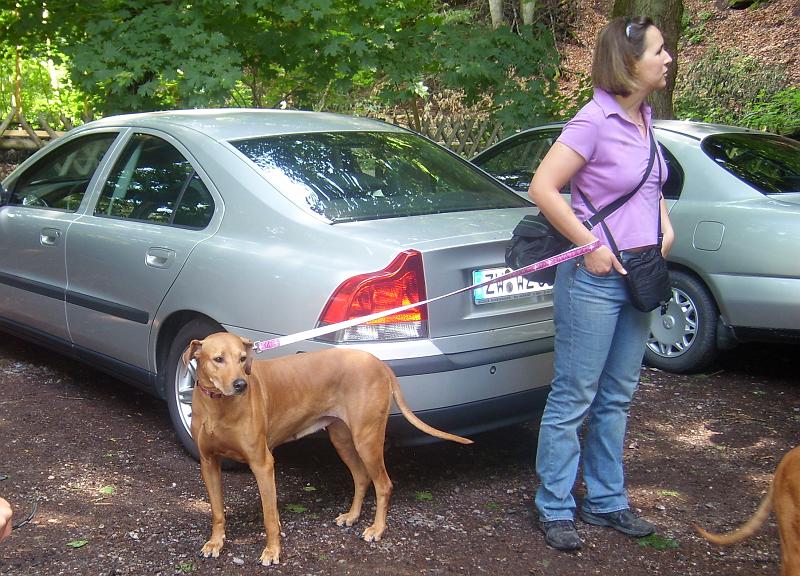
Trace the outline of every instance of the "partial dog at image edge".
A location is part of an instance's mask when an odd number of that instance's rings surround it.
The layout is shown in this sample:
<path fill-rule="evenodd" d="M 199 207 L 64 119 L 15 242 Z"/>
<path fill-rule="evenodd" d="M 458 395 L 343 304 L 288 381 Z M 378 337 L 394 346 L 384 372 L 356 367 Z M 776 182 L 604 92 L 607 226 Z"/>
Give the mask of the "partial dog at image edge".
<path fill-rule="evenodd" d="M 207 490 L 212 510 L 212 534 L 201 550 L 203 557 L 218 557 L 225 541 L 225 523 L 220 461 L 225 458 L 247 463 L 255 476 L 260 494 L 267 543 L 260 557 L 260 563 L 267 566 L 280 563 L 280 527 L 272 451 L 276 446 L 327 428 L 331 442 L 351 473 L 355 485 L 351 509 L 335 518 L 338 526 L 352 526 L 359 518 L 364 498 L 371 482 L 376 492 L 376 511 L 373 524 L 364 530 L 362 538 L 367 541 L 378 541 L 384 533 L 392 485 L 385 468 L 383 452 L 386 426 L 392 398 L 410 424 L 432 436 L 464 444 L 472 444 L 471 440 L 435 429 L 418 419 L 406 404 L 394 373 L 384 362 L 364 351 L 337 348 L 255 361 L 251 341 L 230 333 L 220 332 L 199 340 L 193 340 L 183 354 L 183 361 L 187 366 L 192 359 L 196 360 L 191 429 L 200 457 L 201 474 Z"/>
<path fill-rule="evenodd" d="M 782 459 L 777 468 L 767 494 L 752 517 L 738 529 L 726 534 L 712 534 L 695 524 L 694 528 L 702 537 L 715 544 L 728 545 L 740 542 L 755 533 L 769 516 L 770 510 L 775 512 L 779 531 L 781 552 L 781 576 L 800 576 L 800 445 L 789 451 Z"/>

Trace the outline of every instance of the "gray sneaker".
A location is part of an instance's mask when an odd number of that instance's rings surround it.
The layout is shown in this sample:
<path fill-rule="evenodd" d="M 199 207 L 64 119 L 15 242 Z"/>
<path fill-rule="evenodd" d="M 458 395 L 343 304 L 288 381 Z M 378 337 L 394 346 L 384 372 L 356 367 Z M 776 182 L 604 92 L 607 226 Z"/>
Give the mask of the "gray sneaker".
<path fill-rule="evenodd" d="M 540 521 L 539 526 L 545 536 L 546 543 L 553 548 L 563 551 L 571 551 L 581 549 L 583 544 L 579 536 L 573 521 L 567 520 L 556 520 L 554 521 Z"/>
<path fill-rule="evenodd" d="M 579 513 L 582 520 L 587 523 L 592 525 L 610 527 L 619 531 L 627 535 L 633 536 L 638 538 L 647 536 L 655 533 L 656 529 L 655 525 L 635 515 L 630 509 L 626 509 L 608 513 L 593 513 L 582 509 Z"/>

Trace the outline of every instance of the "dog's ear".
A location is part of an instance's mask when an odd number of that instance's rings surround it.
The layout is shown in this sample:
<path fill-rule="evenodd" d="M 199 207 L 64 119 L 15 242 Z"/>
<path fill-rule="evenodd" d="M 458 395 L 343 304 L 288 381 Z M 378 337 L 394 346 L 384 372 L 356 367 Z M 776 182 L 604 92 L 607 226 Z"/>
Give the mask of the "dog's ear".
<path fill-rule="evenodd" d="M 254 358 L 253 340 L 242 337 L 242 343 L 245 348 L 247 353 L 244 369 L 246 375 L 250 375 Z"/>
<path fill-rule="evenodd" d="M 182 358 L 184 365 L 188 366 L 189 362 L 194 358 L 197 352 L 202 346 L 203 342 L 195 339 L 191 341 L 189 345 L 186 349 L 182 355 Z"/>

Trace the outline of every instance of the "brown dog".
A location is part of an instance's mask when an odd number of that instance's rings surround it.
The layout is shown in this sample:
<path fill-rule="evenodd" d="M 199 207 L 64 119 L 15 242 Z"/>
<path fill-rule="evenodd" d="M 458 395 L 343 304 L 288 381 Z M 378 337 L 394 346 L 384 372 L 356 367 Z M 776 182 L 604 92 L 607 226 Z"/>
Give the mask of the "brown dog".
<path fill-rule="evenodd" d="M 434 429 L 417 418 L 406 404 L 394 374 L 388 366 L 369 353 L 356 350 L 333 349 L 259 361 L 253 361 L 252 342 L 229 333 L 216 333 L 202 340 L 193 340 L 183 355 L 184 364 L 196 359 L 196 382 L 193 394 L 191 430 L 200 455 L 201 473 L 208 492 L 212 510 L 212 534 L 201 550 L 204 557 L 218 557 L 226 537 L 220 459 L 227 458 L 248 463 L 255 477 L 260 491 L 266 535 L 266 545 L 259 560 L 264 565 L 278 564 L 280 554 L 279 523 L 272 451 L 276 446 L 326 428 L 333 444 L 352 474 L 355 490 L 350 510 L 336 518 L 337 525 L 352 526 L 360 516 L 364 496 L 371 482 L 375 488 L 377 503 L 374 523 L 361 534 L 365 541 L 378 541 L 384 532 L 392 484 L 385 469 L 383 453 L 386 426 L 392 398 L 408 421 L 424 432 L 443 439 L 470 445 L 470 440 Z"/>
<path fill-rule="evenodd" d="M 770 509 L 774 510 L 778 524 L 782 556 L 781 567 L 781 576 L 800 576 L 800 445 L 787 453 L 779 463 L 767 494 L 754 514 L 744 525 L 732 532 L 720 535 L 709 533 L 695 524 L 696 531 L 703 537 L 713 543 L 720 545 L 727 545 L 739 542 L 752 535 L 763 523 L 769 515 Z"/>

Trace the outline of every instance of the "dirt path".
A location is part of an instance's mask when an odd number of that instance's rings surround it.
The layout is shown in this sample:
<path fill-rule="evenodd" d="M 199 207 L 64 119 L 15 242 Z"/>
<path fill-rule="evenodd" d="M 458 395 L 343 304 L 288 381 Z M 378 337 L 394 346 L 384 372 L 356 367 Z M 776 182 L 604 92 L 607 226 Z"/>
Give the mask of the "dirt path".
<path fill-rule="evenodd" d="M 421 448 L 390 449 L 386 461 L 395 489 L 387 533 L 381 543 L 367 544 L 357 538 L 366 521 L 351 529 L 337 528 L 331 520 L 347 507 L 351 482 L 327 441 L 304 441 L 283 447 L 277 452 L 279 501 L 282 518 L 284 555 L 280 567 L 264 568 L 254 565 L 263 545 L 260 507 L 255 483 L 248 471 L 229 472 L 225 476 L 229 539 L 220 559 L 201 559 L 197 553 L 207 534 L 210 513 L 197 464 L 182 453 L 172 433 L 164 405 L 91 370 L 3 335 L 0 345 L 0 431 L 3 441 L 0 494 L 11 501 L 18 521 L 26 515 L 36 497 L 40 499 L 36 517 L 0 546 L 0 574 L 29 575 L 251 574 L 534 575 L 770 575 L 778 573 L 777 534 L 773 520 L 754 539 L 728 550 L 715 549 L 692 534 L 689 523 L 695 520 L 714 529 L 727 529 L 750 516 L 764 492 L 778 460 L 800 438 L 800 388 L 794 366 L 800 347 L 747 347 L 728 354 L 712 374 L 682 378 L 647 370 L 633 408 L 626 453 L 631 502 L 660 527 L 659 538 L 644 544 L 593 526 L 578 524 L 587 546 L 579 554 L 563 554 L 547 548 L 532 526 L 530 511 L 535 484 L 531 471 L 536 437 L 532 427 L 517 427 L 478 437 L 475 446 L 440 444 Z"/>

